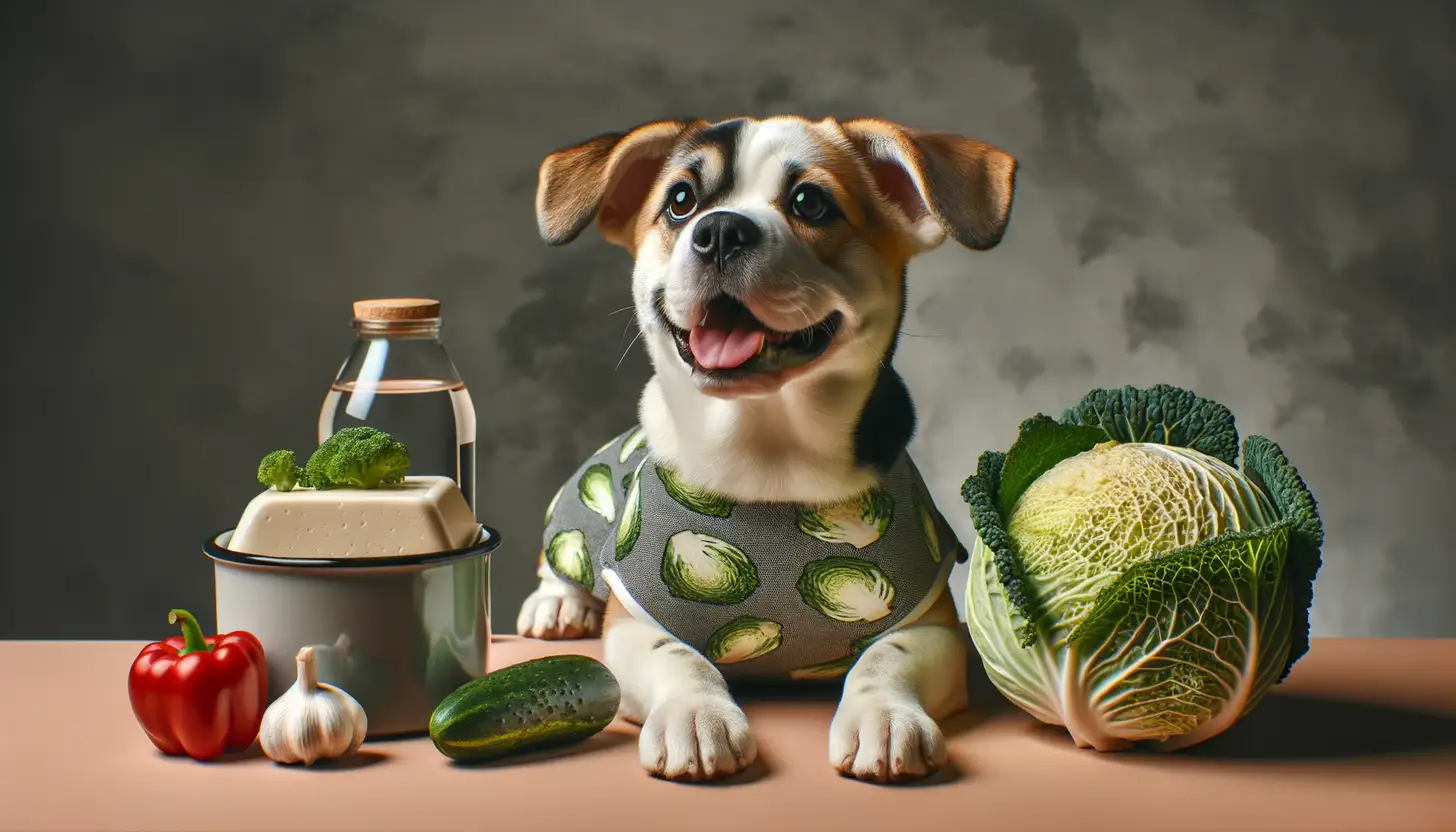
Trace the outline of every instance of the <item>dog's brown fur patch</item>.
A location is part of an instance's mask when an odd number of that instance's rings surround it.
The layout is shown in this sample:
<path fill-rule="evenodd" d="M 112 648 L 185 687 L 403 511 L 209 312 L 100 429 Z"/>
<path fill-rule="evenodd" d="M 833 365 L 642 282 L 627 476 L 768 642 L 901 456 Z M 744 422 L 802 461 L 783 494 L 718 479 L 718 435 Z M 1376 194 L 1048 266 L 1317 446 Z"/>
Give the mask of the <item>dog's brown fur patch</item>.
<path fill-rule="evenodd" d="M 823 162 L 809 167 L 798 180 L 819 186 L 832 199 L 843 218 L 838 221 L 822 225 L 810 224 L 787 211 L 788 221 L 796 236 L 810 248 L 823 263 L 841 265 L 846 251 L 857 242 L 863 242 L 881 259 L 890 273 L 899 275 L 913 254 L 909 241 L 901 234 L 885 212 L 885 205 L 876 192 L 868 170 L 860 159 L 836 147 L 828 149 Z"/>
<path fill-rule="evenodd" d="M 694 125 L 676 120 L 647 123 L 623 133 L 607 134 L 550 154 L 539 166 L 536 204 L 539 230 L 544 240 L 552 245 L 562 245 L 573 241 L 595 217 L 605 240 L 624 246 L 635 240 L 635 225 L 654 188 L 663 163 L 683 133 Z"/>
<path fill-rule="evenodd" d="M 948 133 L 917 130 L 878 119 L 858 119 L 844 123 L 843 129 L 870 166 L 885 198 L 905 211 L 914 221 L 926 212 L 935 216 L 954 240 L 973 250 L 987 250 L 999 244 L 1009 220 L 1018 165 L 1014 157 L 984 142 Z M 907 175 L 906 167 L 918 174 L 919 182 Z"/>

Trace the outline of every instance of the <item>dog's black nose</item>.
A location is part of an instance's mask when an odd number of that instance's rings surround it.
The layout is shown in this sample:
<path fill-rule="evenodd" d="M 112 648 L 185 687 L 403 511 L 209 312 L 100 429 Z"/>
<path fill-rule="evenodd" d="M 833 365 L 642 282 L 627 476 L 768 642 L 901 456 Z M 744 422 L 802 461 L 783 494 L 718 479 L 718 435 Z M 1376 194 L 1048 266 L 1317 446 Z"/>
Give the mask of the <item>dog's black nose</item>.
<path fill-rule="evenodd" d="M 745 215 L 730 211 L 716 211 L 703 216 L 695 225 L 691 239 L 693 249 L 707 262 L 714 263 L 722 270 L 730 257 L 750 249 L 760 241 L 762 234 L 756 223 Z"/>

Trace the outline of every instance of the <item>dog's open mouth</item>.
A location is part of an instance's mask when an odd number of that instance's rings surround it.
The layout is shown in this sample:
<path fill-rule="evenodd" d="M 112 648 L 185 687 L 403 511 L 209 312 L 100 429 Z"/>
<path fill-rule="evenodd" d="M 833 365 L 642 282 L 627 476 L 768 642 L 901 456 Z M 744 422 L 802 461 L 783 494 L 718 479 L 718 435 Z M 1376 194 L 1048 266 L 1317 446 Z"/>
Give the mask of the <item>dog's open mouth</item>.
<path fill-rule="evenodd" d="M 672 324 L 665 314 L 663 293 L 659 291 L 656 305 L 659 318 L 673 336 L 679 355 L 695 370 L 718 375 L 773 373 L 813 362 L 829 348 L 842 322 L 842 313 L 835 311 L 814 325 L 792 332 L 774 331 L 759 321 L 743 303 L 727 295 L 720 295 L 707 305 L 702 320 L 689 330 L 680 329 Z"/>

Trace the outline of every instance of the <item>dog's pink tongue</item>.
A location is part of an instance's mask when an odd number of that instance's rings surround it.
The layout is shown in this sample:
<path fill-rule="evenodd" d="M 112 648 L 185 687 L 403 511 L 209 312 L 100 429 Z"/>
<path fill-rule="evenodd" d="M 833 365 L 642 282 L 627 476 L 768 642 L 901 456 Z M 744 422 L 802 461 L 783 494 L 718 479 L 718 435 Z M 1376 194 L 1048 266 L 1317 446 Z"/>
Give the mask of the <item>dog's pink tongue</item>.
<path fill-rule="evenodd" d="M 695 360 L 703 369 L 730 369 L 740 367 L 751 359 L 759 352 L 765 337 L 763 330 L 743 327 L 721 328 L 712 326 L 714 322 L 710 320 L 707 325 L 696 326 L 689 332 L 689 348 Z"/>

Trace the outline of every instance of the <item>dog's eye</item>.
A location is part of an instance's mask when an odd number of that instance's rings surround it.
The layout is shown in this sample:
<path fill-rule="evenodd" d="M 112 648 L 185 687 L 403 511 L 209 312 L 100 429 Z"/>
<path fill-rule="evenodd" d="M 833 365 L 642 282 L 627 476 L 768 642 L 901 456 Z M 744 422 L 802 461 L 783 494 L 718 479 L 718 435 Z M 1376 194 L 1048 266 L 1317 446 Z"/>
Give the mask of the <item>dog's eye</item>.
<path fill-rule="evenodd" d="M 798 185 L 790 196 L 790 209 L 795 215 L 804 220 L 811 223 L 823 222 L 831 218 L 835 209 L 833 204 L 829 198 L 819 187 L 807 183 Z"/>
<path fill-rule="evenodd" d="M 690 183 L 683 182 L 675 185 L 668 192 L 666 209 L 669 219 L 676 223 L 684 222 L 693 214 L 697 206 L 697 197 Z"/>

